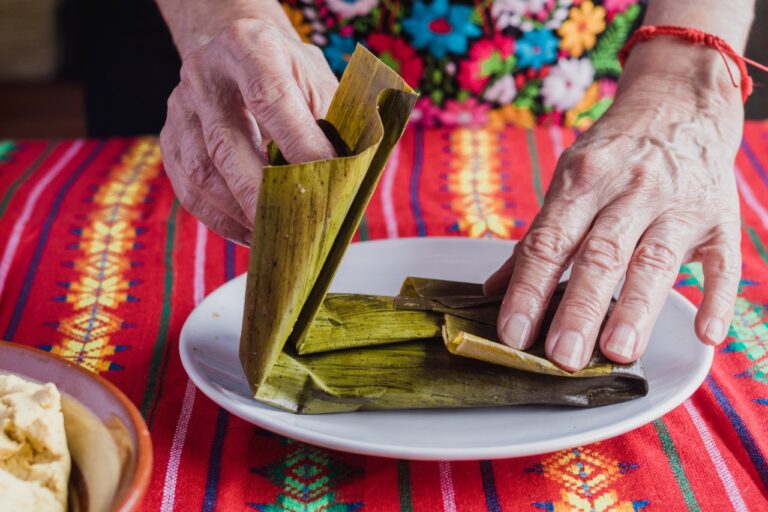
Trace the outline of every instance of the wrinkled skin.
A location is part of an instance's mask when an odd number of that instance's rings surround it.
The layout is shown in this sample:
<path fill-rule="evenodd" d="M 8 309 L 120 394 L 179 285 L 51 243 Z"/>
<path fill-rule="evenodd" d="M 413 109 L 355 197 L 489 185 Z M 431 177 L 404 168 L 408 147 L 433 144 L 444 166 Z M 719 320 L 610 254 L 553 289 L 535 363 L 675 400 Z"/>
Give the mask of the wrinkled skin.
<path fill-rule="evenodd" d="M 166 170 L 181 205 L 220 235 L 246 245 L 250 245 L 252 221 L 255 215 L 262 168 L 265 164 L 264 149 L 267 142 L 274 139 L 290 163 L 332 158 L 335 152 L 314 120 L 325 114 L 338 83 L 318 47 L 301 42 L 295 32 L 287 33 L 268 23 L 253 19 L 243 19 L 237 21 L 209 42 L 186 55 L 183 60 L 180 83 L 169 97 L 167 121 L 159 137 Z"/>
<path fill-rule="evenodd" d="M 542 210 L 510 259 L 485 283 L 486 293 L 506 293 L 498 322 L 499 338 L 514 348 L 527 348 L 536 337 L 546 305 L 564 269 L 573 262 L 571 280 L 546 338 L 546 351 L 551 360 L 566 370 L 578 370 L 586 366 L 596 341 L 608 358 L 618 362 L 633 362 L 645 351 L 652 329 L 683 262 L 701 261 L 705 277 L 704 298 L 694 324 L 698 337 L 707 344 L 716 345 L 724 340 L 731 319 L 741 271 L 739 206 L 733 166 L 741 135 L 743 115 L 738 94 L 730 84 L 720 86 L 705 73 L 699 86 L 692 88 L 690 80 L 676 81 L 675 76 L 627 78 L 608 113 L 561 155 Z M 626 272 L 626 279 L 617 304 L 599 340 L 598 332 L 613 292 Z"/>

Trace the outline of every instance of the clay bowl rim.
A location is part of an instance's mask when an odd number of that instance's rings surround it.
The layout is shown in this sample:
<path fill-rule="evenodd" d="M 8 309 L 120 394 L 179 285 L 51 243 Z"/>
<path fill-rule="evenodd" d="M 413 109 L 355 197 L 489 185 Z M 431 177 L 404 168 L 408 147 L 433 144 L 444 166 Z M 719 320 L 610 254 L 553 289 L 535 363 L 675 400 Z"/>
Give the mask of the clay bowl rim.
<path fill-rule="evenodd" d="M 147 491 L 151 476 L 153 463 L 153 449 L 149 430 L 143 418 L 134 404 L 119 388 L 103 377 L 65 359 L 37 348 L 15 343 L 0 340 L 0 348 L 6 347 L 10 349 L 26 350 L 36 355 L 49 358 L 85 376 L 94 380 L 109 391 L 120 403 L 128 413 L 137 434 L 137 456 L 134 474 L 128 485 L 124 494 L 118 503 L 112 507 L 112 512 L 128 512 L 137 510 L 141 503 Z"/>

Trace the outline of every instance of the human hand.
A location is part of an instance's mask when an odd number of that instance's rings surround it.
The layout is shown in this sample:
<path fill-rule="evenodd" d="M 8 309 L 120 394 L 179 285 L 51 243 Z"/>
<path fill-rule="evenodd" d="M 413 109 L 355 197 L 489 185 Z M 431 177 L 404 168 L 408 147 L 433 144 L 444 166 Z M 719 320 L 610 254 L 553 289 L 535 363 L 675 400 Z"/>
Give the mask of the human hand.
<path fill-rule="evenodd" d="M 511 257 L 485 284 L 486 294 L 506 293 L 498 321 L 500 339 L 512 347 L 525 349 L 535 340 L 546 306 L 564 270 L 573 262 L 569 284 L 549 330 L 545 346 L 549 359 L 568 371 L 580 370 L 588 363 L 614 290 L 625 273 L 627 278 L 599 341 L 603 353 L 613 361 L 624 363 L 636 360 L 645 350 L 654 324 L 683 261 L 701 261 L 705 278 L 704 297 L 695 322 L 696 335 L 707 345 L 722 343 L 730 323 L 741 271 L 739 202 L 732 167 L 741 137 L 743 112 L 738 89 L 733 88 L 717 51 L 696 48 L 696 54 L 676 43 L 660 40 L 653 44 L 668 45 L 664 54 L 670 63 L 692 57 L 695 68 L 682 64 L 685 76 L 658 69 L 658 61 L 632 68 L 641 71 L 623 76 L 614 104 L 603 117 L 561 156 L 542 209 Z M 636 47 L 639 62 L 653 53 L 652 42 Z"/>
<path fill-rule="evenodd" d="M 301 42 L 295 33 L 288 33 L 277 25 L 254 19 L 240 19 L 205 44 L 183 56 L 180 82 L 169 98 L 167 119 L 159 138 L 166 171 L 182 206 L 219 234 L 239 243 L 250 244 L 251 228 L 255 216 L 266 142 L 274 140 L 287 160 L 292 163 L 332 158 L 335 151 L 314 120 L 324 117 L 338 83 L 318 47 Z"/>

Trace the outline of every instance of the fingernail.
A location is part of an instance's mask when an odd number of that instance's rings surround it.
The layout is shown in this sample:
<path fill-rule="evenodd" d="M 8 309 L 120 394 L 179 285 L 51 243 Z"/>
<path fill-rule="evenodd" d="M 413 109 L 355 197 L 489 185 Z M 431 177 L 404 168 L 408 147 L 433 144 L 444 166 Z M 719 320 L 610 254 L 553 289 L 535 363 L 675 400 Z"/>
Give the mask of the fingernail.
<path fill-rule="evenodd" d="M 584 341 L 582 336 L 579 332 L 571 330 L 566 330 L 561 333 L 556 340 L 554 346 L 552 353 L 552 358 L 561 365 L 572 368 L 580 368 L 584 352 Z"/>
<path fill-rule="evenodd" d="M 623 357 L 629 358 L 633 357 L 635 351 L 637 336 L 636 330 L 630 325 L 622 323 L 617 325 L 613 330 L 608 341 L 605 346 L 606 350 Z"/>
<path fill-rule="evenodd" d="M 531 325 L 531 323 L 527 316 L 520 314 L 513 314 L 506 322 L 502 330 L 503 340 L 506 344 L 515 349 L 522 350 L 526 348 Z"/>
<path fill-rule="evenodd" d="M 723 322 L 718 318 L 714 318 L 709 321 L 705 329 L 705 335 L 712 341 L 718 344 L 722 342 L 724 335 L 723 330 L 724 332 Z"/>

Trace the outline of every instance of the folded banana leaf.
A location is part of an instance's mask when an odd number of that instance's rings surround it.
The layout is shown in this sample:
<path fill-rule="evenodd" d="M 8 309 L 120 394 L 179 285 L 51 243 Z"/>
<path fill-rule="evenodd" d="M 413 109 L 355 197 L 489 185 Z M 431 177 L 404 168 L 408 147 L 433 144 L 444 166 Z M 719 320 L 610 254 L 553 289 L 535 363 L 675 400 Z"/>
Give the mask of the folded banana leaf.
<path fill-rule="evenodd" d="M 389 409 L 488 407 L 528 404 L 540 404 L 591 407 L 616 403 L 643 396 L 646 392 L 646 381 L 635 372 L 618 368 L 608 375 L 585 378 L 575 378 L 522 371 L 450 354 L 439 338 L 310 355 L 298 356 L 288 347 L 280 354 L 272 371 L 255 396 L 258 401 L 292 412 L 310 414 Z"/>
<path fill-rule="evenodd" d="M 399 76 L 359 44 L 341 80 L 325 119 L 350 151 L 349 155 L 328 160 L 290 165 L 272 165 L 264 168 L 254 225 L 246 288 L 246 296 L 240 346 L 240 361 L 255 394 L 267 376 L 289 338 L 295 343 L 303 338 L 323 300 L 343 254 L 351 240 L 393 147 L 402 134 L 417 96 Z M 273 164 L 280 162 L 274 147 L 270 152 Z"/>
<path fill-rule="evenodd" d="M 404 282 L 398 295 L 394 300 L 395 309 L 430 311 L 447 314 L 495 326 L 502 296 L 484 296 L 481 284 L 469 283 L 413 277 L 407 277 Z"/>
<path fill-rule="evenodd" d="M 317 313 L 304 338 L 295 345 L 299 355 L 321 352 L 407 341 L 441 337 L 443 320 L 441 315 L 426 311 L 398 310 L 394 308 L 393 297 L 346 294 L 328 294 Z"/>

